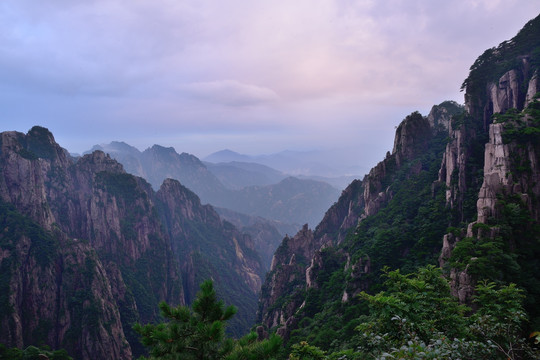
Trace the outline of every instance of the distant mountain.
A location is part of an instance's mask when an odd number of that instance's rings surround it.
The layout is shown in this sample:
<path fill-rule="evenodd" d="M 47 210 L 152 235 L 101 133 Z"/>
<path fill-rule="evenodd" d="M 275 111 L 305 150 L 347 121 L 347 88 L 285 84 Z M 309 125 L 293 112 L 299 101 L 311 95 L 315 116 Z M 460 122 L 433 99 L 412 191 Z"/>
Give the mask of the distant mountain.
<path fill-rule="evenodd" d="M 206 168 L 219 179 L 223 185 L 230 189 L 239 190 L 249 186 L 260 186 L 276 184 L 288 176 L 277 170 L 261 164 L 235 161 L 215 164 L 208 162 L 204 162 Z"/>
<path fill-rule="evenodd" d="M 295 225 L 299 229 L 303 223 L 316 224 L 321 220 L 325 211 L 339 197 L 339 190 L 324 182 L 311 180 L 291 178 L 265 165 L 235 161 L 224 164 L 208 164 L 209 168 L 195 156 L 187 153 L 178 154 L 172 147 L 167 148 L 155 145 L 142 152 L 122 142 L 113 142 L 109 144 L 93 146 L 93 150 L 102 150 L 124 165 L 126 171 L 147 179 L 156 190 L 166 178 L 176 179 L 199 196 L 202 202 L 248 214 Z M 232 156 L 233 152 L 225 150 L 222 155 Z M 242 184 L 256 184 L 242 188 Z M 224 180 L 228 185 L 221 183 L 220 178 Z M 280 182 L 271 183 L 273 179 Z"/>
<path fill-rule="evenodd" d="M 261 257 L 265 270 L 269 270 L 275 249 L 279 246 L 284 235 L 289 234 L 295 234 L 298 230 L 298 226 L 288 224 L 263 218 L 259 216 L 252 216 L 236 212 L 232 210 L 223 208 L 216 208 L 216 210 L 221 217 L 236 226 L 240 231 L 250 235 L 253 240 L 255 247 L 258 251 Z"/>
<path fill-rule="evenodd" d="M 311 176 L 301 175 L 296 176 L 300 179 L 303 179 L 319 181 L 327 183 L 336 188 L 342 190 L 346 188 L 350 183 L 356 179 L 359 179 L 359 177 L 354 175 L 345 175 L 337 177 L 333 177 L 317 176 L 315 175 Z"/>
<path fill-rule="evenodd" d="M 327 207 L 336 201 L 339 196 L 340 192 L 328 184 L 323 182 L 311 180 L 303 180 L 293 177 L 289 177 L 276 184 L 259 187 L 258 186 L 248 187 L 236 192 L 231 192 L 232 197 L 226 200 L 222 203 L 214 203 L 218 206 L 225 207 L 239 212 L 259 216 L 266 218 L 283 222 L 301 224 L 305 223 L 314 224 L 318 223 L 322 218 Z"/>
<path fill-rule="evenodd" d="M 310 151 L 295 151 L 287 150 L 273 154 L 263 155 L 247 155 L 238 153 L 227 149 L 212 154 L 204 158 L 203 161 L 214 163 L 241 162 L 248 162 L 261 164 L 278 170 L 292 176 L 317 176 L 331 178 L 340 177 L 344 175 L 356 175 L 360 172 L 358 168 L 351 165 L 341 165 L 343 162 L 341 155 L 331 151 L 320 151 L 316 150 Z"/>
<path fill-rule="evenodd" d="M 241 154 L 228 149 L 226 149 L 211 154 L 204 158 L 203 160 L 207 162 L 215 163 L 240 162 L 253 162 L 253 157 L 246 155 Z"/>
<path fill-rule="evenodd" d="M 216 178 L 196 156 L 186 153 L 179 154 L 171 147 L 166 147 L 155 145 L 141 152 L 137 149 L 123 142 L 114 141 L 109 144 L 95 145 L 91 151 L 100 150 L 108 154 L 122 164 L 127 172 L 145 178 L 155 189 L 159 189 L 163 181 L 168 178 L 176 179 L 198 195 L 203 203 L 210 203 L 213 199 L 222 197 L 226 190 L 222 183 Z"/>

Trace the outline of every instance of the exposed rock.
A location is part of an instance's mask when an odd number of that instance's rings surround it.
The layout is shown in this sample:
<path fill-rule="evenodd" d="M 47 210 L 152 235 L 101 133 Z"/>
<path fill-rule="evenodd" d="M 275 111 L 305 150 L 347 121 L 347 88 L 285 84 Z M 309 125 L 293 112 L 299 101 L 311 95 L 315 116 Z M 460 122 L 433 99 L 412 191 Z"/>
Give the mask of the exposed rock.
<path fill-rule="evenodd" d="M 540 82 L 538 78 L 538 70 L 536 70 L 531 79 L 529 82 L 525 101 L 524 107 L 527 107 L 534 98 L 535 95 L 539 92 L 540 92 Z"/>
<path fill-rule="evenodd" d="M 523 74 L 518 72 L 517 70 L 510 70 L 501 77 L 497 83 L 492 83 L 487 86 L 487 90 L 489 98 L 489 104 L 492 113 L 501 113 L 511 108 L 515 108 L 518 109 L 523 108 L 525 94 L 519 88 L 523 82 Z"/>
<path fill-rule="evenodd" d="M 253 241 L 249 236 L 241 233 L 231 224 L 222 220 L 211 205 L 202 205 L 198 197 L 176 180 L 166 178 L 156 195 L 159 202 L 160 214 L 168 230 L 168 234 L 178 261 L 182 266 L 181 275 L 183 279 L 183 290 L 186 296 L 185 302 L 190 304 L 198 290 L 199 284 L 210 276 L 214 279 L 218 293 L 229 303 L 233 303 L 238 297 L 242 298 L 244 306 L 238 310 L 237 316 L 231 320 L 231 326 L 241 332 L 241 327 L 235 321 L 240 318 L 253 320 L 255 314 L 257 297 L 262 284 L 263 269 L 260 258 L 256 253 Z M 208 268 L 216 269 L 211 273 L 199 270 Z M 211 234 L 211 238 L 204 235 Z"/>
<path fill-rule="evenodd" d="M 256 295 L 261 285 L 262 268 L 251 239 L 239 232 L 229 223 L 224 223 L 210 206 L 202 206 L 198 197 L 175 181 L 166 181 L 157 196 L 145 180 L 126 173 L 120 164 L 100 150 L 75 160 L 68 157 L 47 129 L 34 127 L 28 133 L 6 132 L 0 134 L 0 205 L 6 209 L 0 216 L 10 216 L 15 225 L 0 233 L 0 268 L 9 281 L 2 290 L 9 294 L 7 303 L 14 311 L 0 312 L 0 325 L 7 330 L 0 333 L 0 343 L 21 347 L 43 342 L 54 348 L 65 347 L 73 357 L 80 359 L 108 358 L 113 359 L 127 359 L 140 354 L 142 350 L 132 326 L 136 320 L 144 323 L 158 320 L 158 301 L 185 305 L 196 292 L 202 276 L 226 278 L 238 296 L 251 296 L 251 318 L 255 313 Z M 201 263 L 191 259 L 189 251 L 209 256 L 202 261 L 210 272 L 203 273 L 197 268 Z M 237 326 L 239 335 L 252 322 Z M 231 259 L 226 265 L 216 266 L 222 258 Z M 183 288 L 180 273 L 185 275 Z M 234 303 L 229 296 L 226 303 Z"/>
<path fill-rule="evenodd" d="M 471 148 L 470 143 L 486 143 L 482 152 L 483 168 L 482 184 L 478 192 L 476 207 L 476 221 L 468 222 L 466 237 L 493 237 L 497 235 L 497 229 L 475 233 L 474 224 L 483 224 L 500 217 L 498 210 L 499 196 L 518 195 L 527 205 L 533 219 L 538 220 L 538 210 L 531 199 L 540 196 L 540 188 L 535 179 L 540 178 L 540 170 L 538 162 L 540 154 L 537 144 L 524 142 L 519 144 L 503 139 L 505 124 L 493 122 L 493 114 L 504 113 L 513 108 L 519 112 L 532 102 L 539 89 L 538 78 L 538 70 L 532 70 L 531 56 L 527 49 L 520 48 L 521 53 L 516 54 L 515 47 L 521 46 L 513 39 L 485 52 L 474 65 L 468 79 L 463 83 L 467 85 L 465 95 L 466 105 L 472 125 L 462 126 L 451 131 L 452 141 L 448 144 L 439 175 L 439 179 L 447 185 L 447 202 L 453 207 L 458 209 L 462 206 L 463 196 L 471 185 L 465 178 L 475 171 L 469 167 L 472 158 L 480 152 Z M 450 271 L 452 293 L 465 303 L 470 302 L 477 279 L 470 275 L 466 269 L 461 271 L 454 269 Z M 444 238 L 440 262 L 441 266 L 445 265 L 460 238 L 448 233 Z M 503 62 L 514 65 L 496 81 L 491 81 L 486 75 L 486 69 L 496 69 Z M 524 27 L 533 34 L 538 34 L 538 21 L 536 18 Z M 473 126 L 479 123 L 483 126 Z M 484 131 L 487 136 L 481 136 Z M 526 171 L 521 170 L 526 167 Z"/>
<path fill-rule="evenodd" d="M 288 338 L 290 332 L 298 321 L 294 314 L 303 307 L 304 301 L 302 291 L 309 288 L 318 288 L 317 278 L 319 270 L 323 267 L 322 248 L 338 245 L 345 239 L 346 234 L 357 226 L 362 219 L 375 214 L 392 199 L 393 193 L 388 184 L 395 171 L 408 161 L 423 153 L 434 133 L 433 124 L 440 124 L 444 128 L 448 111 L 439 111 L 435 107 L 432 116 L 432 123 L 426 118 L 416 112 L 406 117 L 397 129 L 392 154 L 388 153 L 385 159 L 374 167 L 362 181 L 355 180 L 344 190 L 336 203 L 326 212 L 325 216 L 313 232 L 306 225 L 293 238 L 285 237 L 276 252 L 272 261 L 271 270 L 264 283 L 259 304 L 259 319 L 269 328 L 278 327 L 278 333 Z M 343 301 L 366 289 L 368 285 L 363 275 L 371 270 L 371 261 L 367 258 L 352 266 L 352 276 L 343 293 Z M 409 168 L 411 176 L 419 173 L 421 169 L 418 165 Z M 287 301 L 285 306 L 275 306 L 275 303 L 286 296 Z M 350 258 L 350 254 L 340 253 L 344 262 Z"/>

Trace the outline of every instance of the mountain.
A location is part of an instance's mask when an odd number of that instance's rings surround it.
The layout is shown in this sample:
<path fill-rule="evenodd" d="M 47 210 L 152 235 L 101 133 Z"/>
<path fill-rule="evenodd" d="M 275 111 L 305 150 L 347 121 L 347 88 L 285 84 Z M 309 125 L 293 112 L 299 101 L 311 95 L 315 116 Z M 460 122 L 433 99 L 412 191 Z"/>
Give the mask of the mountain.
<path fill-rule="evenodd" d="M 214 278 L 219 295 L 228 303 L 239 305 L 239 314 L 229 330 L 238 335 L 248 330 L 253 323 L 258 293 L 262 281 L 263 267 L 250 237 L 241 233 L 231 224 L 222 220 L 211 206 L 201 204 L 197 196 L 174 179 L 165 181 L 156 193 L 144 179 L 126 173 L 120 164 L 100 150 L 73 160 L 55 141 L 53 136 L 46 128 L 35 126 L 26 134 L 15 132 L 0 132 L 0 274 L 0 344 L 21 347 L 45 344 L 53 348 L 63 347 L 76 359 L 114 358 L 128 360 L 144 351 L 132 327 L 135 322 L 154 322 L 160 319 L 158 302 L 166 301 L 172 304 L 189 304 L 203 279 Z"/>
<path fill-rule="evenodd" d="M 203 159 L 206 162 L 214 163 L 243 162 L 258 163 L 280 171 L 293 176 L 336 178 L 361 173 L 357 164 L 351 163 L 343 165 L 346 161 L 342 159 L 343 153 L 334 150 L 324 151 L 320 150 L 304 151 L 297 151 L 287 150 L 272 154 L 264 155 L 247 155 L 238 153 L 227 149 L 209 155 Z"/>
<path fill-rule="evenodd" d="M 193 155 L 186 153 L 179 154 L 171 147 L 166 147 L 155 145 L 141 152 L 137 149 L 123 142 L 112 142 L 109 144 L 97 145 L 93 147 L 91 151 L 100 150 L 105 152 L 122 164 L 127 172 L 145 178 L 157 190 L 165 179 L 172 178 L 177 180 L 194 192 L 200 197 L 203 203 L 209 203 L 211 199 L 220 198 L 228 191 L 223 185 L 206 167 L 198 158 Z"/>
<path fill-rule="evenodd" d="M 397 128 L 393 150 L 363 178 L 352 182 L 314 230 L 305 227 L 293 237 L 285 237 L 276 252 L 262 289 L 259 305 L 259 321 L 285 338 L 289 346 L 302 341 L 332 351 L 348 348 L 358 334 L 355 330 L 368 307 L 357 295 L 361 292 L 375 293 L 381 290 L 381 277 L 385 266 L 408 274 L 425 265 L 439 265 L 450 282 L 452 294 L 462 303 L 470 305 L 476 284 L 484 280 L 502 284 L 514 283 L 525 292 L 524 305 L 530 319 L 527 329 L 531 331 L 540 328 L 540 230 L 540 92 L 540 16 L 528 22 L 513 39 L 485 52 L 476 60 L 463 84 L 465 92 L 465 108 L 448 101 L 433 107 L 428 117 L 415 112 L 406 117 Z"/>
<path fill-rule="evenodd" d="M 339 191 L 328 184 L 321 182 L 310 180 L 301 180 L 293 177 L 289 177 L 276 184 L 265 186 L 256 186 L 248 187 L 236 192 L 232 193 L 230 198 L 226 201 L 216 202 L 217 206 L 225 207 L 238 212 L 250 214 L 277 221 L 296 224 L 307 223 L 316 224 L 321 218 L 326 208 L 335 201 L 339 195 Z"/>
<path fill-rule="evenodd" d="M 261 164 L 245 162 L 231 161 L 232 162 L 216 163 L 204 162 L 207 169 L 217 177 L 223 185 L 229 189 L 236 190 L 240 190 L 249 186 L 262 186 L 276 184 L 288 176 L 281 172 Z"/>
<path fill-rule="evenodd" d="M 208 167 L 196 157 L 186 153 L 178 154 L 174 149 L 155 145 L 141 153 L 136 149 L 122 142 L 113 142 L 106 145 L 96 145 L 92 149 L 104 151 L 125 166 L 126 171 L 147 179 L 156 190 L 166 178 L 172 178 L 178 180 L 185 186 L 196 193 L 203 203 L 208 203 L 218 207 L 227 208 L 237 212 L 263 217 L 272 220 L 295 225 L 298 230 L 303 223 L 315 224 L 321 220 L 325 211 L 339 195 L 339 191 L 325 182 L 304 179 L 294 179 L 264 165 L 241 162 L 234 162 L 226 164 L 212 164 Z M 242 187 L 242 184 L 257 183 L 259 184 Z M 223 179 L 229 186 L 223 185 L 219 178 Z M 273 183 L 276 179 L 280 182 Z"/>
<path fill-rule="evenodd" d="M 252 157 L 238 153 L 228 149 L 226 149 L 213 153 L 202 159 L 207 162 L 214 163 L 240 162 L 252 162 Z"/>
<path fill-rule="evenodd" d="M 229 209 L 221 208 L 216 208 L 216 210 L 222 218 L 235 225 L 240 231 L 249 235 L 253 239 L 254 245 L 261 257 L 265 271 L 269 271 L 274 252 L 282 241 L 283 234 L 295 233 L 298 229 L 296 226 L 276 221 L 272 221 L 258 216 L 252 216 L 236 212 Z"/>

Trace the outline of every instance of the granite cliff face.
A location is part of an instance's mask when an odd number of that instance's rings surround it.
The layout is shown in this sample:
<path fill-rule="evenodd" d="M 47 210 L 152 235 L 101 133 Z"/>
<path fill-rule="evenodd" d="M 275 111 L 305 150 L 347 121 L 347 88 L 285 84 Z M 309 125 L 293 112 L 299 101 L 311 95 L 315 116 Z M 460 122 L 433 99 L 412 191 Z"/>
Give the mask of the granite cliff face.
<path fill-rule="evenodd" d="M 448 144 L 443 160 L 439 178 L 447 187 L 447 200 L 450 206 L 458 210 L 467 226 L 462 232 L 445 235 L 440 258 L 441 267 L 447 266 L 456 245 L 465 238 L 483 239 L 501 237 L 501 222 L 505 222 L 504 205 L 512 198 L 515 206 L 521 203 L 533 223 L 539 221 L 538 199 L 540 195 L 538 180 L 540 175 L 539 161 L 540 157 L 537 134 L 538 123 L 537 102 L 534 97 L 540 90 L 538 81 L 540 37 L 540 17 L 528 23 L 512 40 L 501 43 L 498 47 L 487 50 L 473 65 L 469 77 L 464 81 L 465 97 L 465 106 L 468 111 L 467 117 L 462 121 L 453 123 L 450 132 L 452 141 Z M 465 268 L 451 268 L 452 292 L 463 302 L 470 302 L 478 276 L 471 273 L 469 266 L 475 266 L 472 262 L 464 261 Z M 516 245 L 510 236 L 504 236 L 509 251 L 515 251 Z M 535 253 L 534 246 L 527 251 Z M 520 255 L 518 263 L 524 261 Z M 475 230 L 484 227 L 483 231 Z"/>
<path fill-rule="evenodd" d="M 256 309 L 257 295 L 261 287 L 264 272 L 262 262 L 254 246 L 252 239 L 239 231 L 230 223 L 221 219 L 217 212 L 209 205 L 201 205 L 199 198 L 193 193 L 184 187 L 176 180 L 166 179 L 163 183 L 156 195 L 160 203 L 159 212 L 164 220 L 174 251 L 180 264 L 186 301 L 188 304 L 194 299 L 200 283 L 206 279 L 212 278 L 218 291 L 230 304 L 234 304 L 239 307 L 236 316 L 230 321 L 229 328 L 236 334 L 241 334 L 251 327 L 254 321 Z"/>
<path fill-rule="evenodd" d="M 453 293 L 462 302 L 469 303 L 479 274 L 495 281 L 517 282 L 528 291 L 528 304 L 535 304 L 538 300 L 537 292 L 522 274 L 537 274 L 539 269 L 540 241 L 538 237 L 540 184 L 540 137 L 540 103 L 536 99 L 540 90 L 538 79 L 540 60 L 540 16 L 527 24 L 515 38 L 487 51 L 473 64 L 469 77 L 464 81 L 465 107 L 452 102 L 445 102 L 433 108 L 426 118 L 414 112 L 397 127 L 393 150 L 360 181 L 356 180 L 345 190 L 337 203 L 328 210 L 322 221 L 313 232 L 306 227 L 293 238 L 286 237 L 274 255 L 271 271 L 264 282 L 259 308 L 259 317 L 265 327 L 274 328 L 287 339 L 296 333 L 307 337 L 326 321 L 345 316 L 355 302 L 354 295 L 377 282 L 383 265 L 410 271 L 422 265 L 439 263 L 451 279 Z M 538 311 L 532 305 L 527 308 L 532 318 L 539 319 Z M 337 333 L 343 330 L 323 325 Z"/>
<path fill-rule="evenodd" d="M 256 295 L 261 283 L 261 265 L 250 238 L 239 233 L 232 225 L 224 223 L 210 206 L 202 206 L 197 196 L 175 181 L 166 181 L 157 194 L 144 179 L 126 173 L 120 164 L 101 151 L 86 155 L 74 161 L 56 142 L 48 129 L 34 127 L 28 133 L 6 132 L 0 134 L 0 199 L 3 230 L 0 236 L 0 255 L 2 307 L 0 342 L 13 346 L 26 346 L 43 342 L 53 347 L 64 347 L 76 358 L 85 359 L 104 358 L 129 359 L 142 350 L 131 327 L 135 321 L 148 322 L 158 320 L 158 302 L 163 300 L 173 304 L 189 304 L 202 278 L 220 277 L 224 284 L 235 283 L 237 292 L 245 296 L 245 302 L 255 308 Z M 245 321 L 235 327 L 238 332 L 244 331 L 247 325 Z M 229 294 L 221 293 L 227 303 L 235 303 Z M 199 261 L 188 255 L 198 252 Z M 222 268 L 232 268 L 231 272 L 223 273 Z M 200 249 L 203 243 L 209 244 L 207 249 Z"/>
<path fill-rule="evenodd" d="M 306 290 L 323 286 L 318 279 L 320 273 L 328 271 L 328 264 L 341 264 L 349 277 L 339 297 L 345 302 L 361 291 L 367 289 L 369 283 L 367 279 L 371 269 L 371 260 L 367 257 L 352 257 L 351 248 L 346 245 L 347 234 L 367 218 L 376 214 L 395 196 L 391 181 L 401 170 L 405 177 L 413 177 L 424 171 L 420 162 L 411 165 L 411 161 L 423 154 L 430 145 L 435 134 L 449 128 L 450 114 L 460 112 L 460 107 L 456 103 L 447 102 L 433 108 L 428 118 L 416 112 L 404 119 L 397 129 L 392 154 L 388 153 L 385 159 L 375 166 L 363 180 L 355 180 L 344 190 L 339 199 L 326 213 L 324 218 L 314 231 L 308 229 L 307 225 L 293 237 L 286 237 L 275 253 L 270 271 L 263 286 L 259 307 L 259 320 L 268 328 L 278 328 L 278 333 L 287 339 L 302 317 L 298 315 L 306 305 Z"/>

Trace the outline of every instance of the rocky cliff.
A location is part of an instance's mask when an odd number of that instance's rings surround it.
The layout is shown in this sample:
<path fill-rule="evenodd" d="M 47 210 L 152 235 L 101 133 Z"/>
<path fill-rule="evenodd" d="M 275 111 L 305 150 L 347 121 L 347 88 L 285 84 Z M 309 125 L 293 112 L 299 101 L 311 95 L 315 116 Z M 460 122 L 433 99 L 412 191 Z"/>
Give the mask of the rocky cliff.
<path fill-rule="evenodd" d="M 222 220 L 216 211 L 209 205 L 201 205 L 199 198 L 175 180 L 167 179 L 163 183 L 156 195 L 160 203 L 159 212 L 164 220 L 171 240 L 173 249 L 181 266 L 186 300 L 189 304 L 194 299 L 199 284 L 206 279 L 211 278 L 215 281 L 215 286 L 218 291 L 228 302 L 238 307 L 238 312 L 228 326 L 235 334 L 241 334 L 251 327 L 254 322 L 256 309 L 257 295 L 261 287 L 264 271 L 260 257 L 256 251 L 252 239 L 239 231 L 230 223 Z"/>
<path fill-rule="evenodd" d="M 470 303 L 476 280 L 483 278 L 502 283 L 515 282 L 527 291 L 526 306 L 536 329 L 540 316 L 536 305 L 540 297 L 540 290 L 537 285 L 540 266 L 539 184 L 540 104 L 537 99 L 540 58 L 540 16 L 527 24 L 515 38 L 485 52 L 473 65 L 469 77 L 464 81 L 465 107 L 449 101 L 434 107 L 426 118 L 414 112 L 397 127 L 393 150 L 360 181 L 355 181 L 345 190 L 337 203 L 328 210 L 323 220 L 314 231 L 305 228 L 292 238 L 285 238 L 276 253 L 262 291 L 259 316 L 263 325 L 275 329 L 292 343 L 305 339 L 317 346 L 336 349 L 354 334 L 354 315 L 362 315 L 362 303 L 354 295 L 361 291 L 370 291 L 380 283 L 381 270 L 384 266 L 409 272 L 423 265 L 439 263 L 452 280 L 452 291 L 462 302 Z"/>
<path fill-rule="evenodd" d="M 198 197 L 175 181 L 166 181 L 157 194 L 144 179 L 126 173 L 120 164 L 99 150 L 74 161 L 54 140 L 53 136 L 46 128 L 34 127 L 28 133 L 6 132 L 0 134 L 0 199 L 2 207 L 2 229 L 0 255 L 2 302 L 0 342 L 13 346 L 46 343 L 53 347 L 64 347 L 74 356 L 81 359 L 102 358 L 129 359 L 143 350 L 132 328 L 134 321 L 148 322 L 158 320 L 158 302 L 163 300 L 175 304 L 189 303 L 202 278 L 216 277 L 224 284 L 233 283 L 238 293 L 254 311 L 256 295 L 261 283 L 261 265 L 250 238 L 223 222 L 211 207 L 201 205 Z M 235 327 L 239 334 L 251 326 L 245 321 Z M 236 298 L 222 290 L 226 303 L 233 303 Z M 188 255 L 198 253 L 197 260 Z"/>
<path fill-rule="evenodd" d="M 426 172 L 427 162 L 413 161 L 433 147 L 433 142 L 446 134 L 451 115 L 462 111 L 456 103 L 446 102 L 438 106 L 434 106 L 429 116 L 425 117 L 416 112 L 406 117 L 397 128 L 393 150 L 361 180 L 355 180 L 344 190 L 339 199 L 326 213 L 324 218 L 314 231 L 308 229 L 307 225 L 294 237 L 286 237 L 275 253 L 270 271 L 263 286 L 259 307 L 259 316 L 263 324 L 270 328 L 279 327 L 278 333 L 288 339 L 290 332 L 304 316 L 310 299 L 304 294 L 311 289 L 320 289 L 325 286 L 320 274 L 328 272 L 329 267 L 341 263 L 340 269 L 348 273 L 348 278 L 339 291 L 339 299 L 347 300 L 368 286 L 367 276 L 371 271 L 371 260 L 369 256 L 353 255 L 354 251 L 349 242 L 350 232 L 367 219 L 376 214 L 389 203 L 400 190 L 392 184 L 397 176 L 406 179 L 415 177 Z"/>
<path fill-rule="evenodd" d="M 476 280 L 485 276 L 498 280 L 522 281 L 515 278 L 511 279 L 497 273 L 510 264 L 499 264 L 499 271 L 494 271 L 488 276 L 480 272 L 478 265 L 484 256 L 480 251 L 474 256 L 462 256 L 463 249 L 472 242 L 479 244 L 492 238 L 510 256 L 515 256 L 515 265 L 524 269 L 530 267 L 535 268 L 538 255 L 537 234 L 527 234 L 529 242 L 515 239 L 515 232 L 530 232 L 539 219 L 538 199 L 540 195 L 540 188 L 537 181 L 540 177 L 539 161 L 540 157 L 538 130 L 540 119 L 536 97 L 539 91 L 538 74 L 540 66 L 540 16 L 529 22 L 513 39 L 502 43 L 496 48 L 489 49 L 477 59 L 463 85 L 465 92 L 465 105 L 468 111 L 465 121 L 454 122 L 450 130 L 452 141 L 448 144 L 441 167 L 440 178 L 447 187 L 447 199 L 451 207 L 458 208 L 466 225 L 461 232 L 455 232 L 445 235 L 440 258 L 441 266 L 451 266 L 450 273 L 453 293 L 463 302 L 470 302 Z M 509 207 L 520 213 L 526 223 L 508 219 Z M 533 291 L 528 284 L 521 283 L 529 293 Z M 527 247 L 526 254 L 521 253 L 520 247 Z M 456 246 L 460 249 L 453 254 Z"/>

